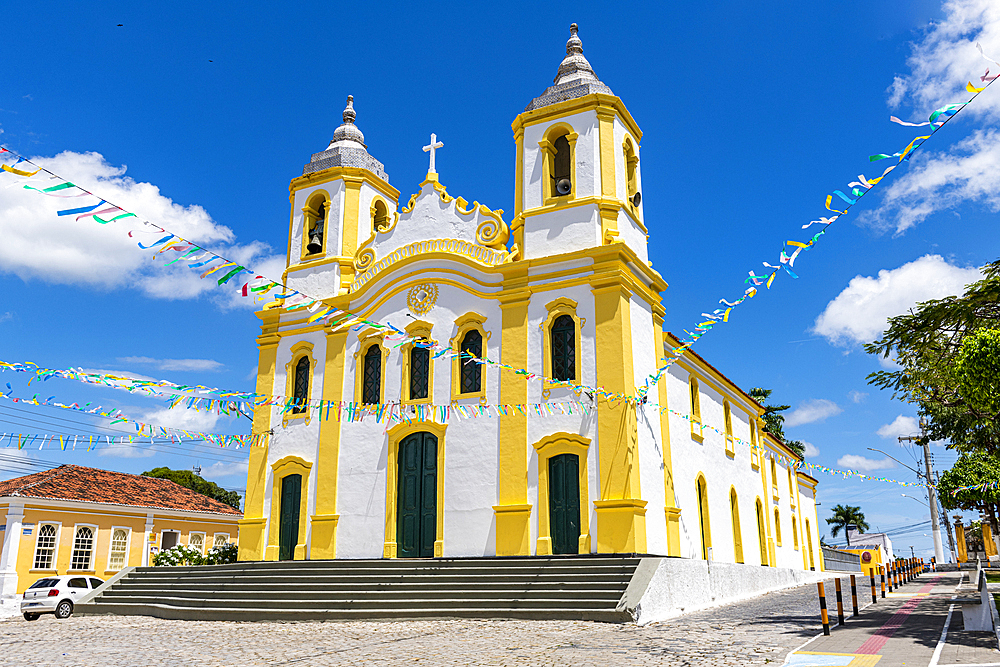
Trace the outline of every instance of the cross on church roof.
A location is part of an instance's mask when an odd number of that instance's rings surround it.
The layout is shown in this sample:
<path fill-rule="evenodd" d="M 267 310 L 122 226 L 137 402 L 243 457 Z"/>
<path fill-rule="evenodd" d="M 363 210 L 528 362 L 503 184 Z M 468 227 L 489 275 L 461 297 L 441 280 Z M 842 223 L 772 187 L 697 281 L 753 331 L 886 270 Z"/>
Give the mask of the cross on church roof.
<path fill-rule="evenodd" d="M 435 164 L 435 155 L 436 149 L 442 148 L 444 146 L 443 142 L 437 140 L 436 134 L 432 133 L 429 145 L 423 147 L 423 151 L 430 153 L 428 173 L 436 173 Z"/>

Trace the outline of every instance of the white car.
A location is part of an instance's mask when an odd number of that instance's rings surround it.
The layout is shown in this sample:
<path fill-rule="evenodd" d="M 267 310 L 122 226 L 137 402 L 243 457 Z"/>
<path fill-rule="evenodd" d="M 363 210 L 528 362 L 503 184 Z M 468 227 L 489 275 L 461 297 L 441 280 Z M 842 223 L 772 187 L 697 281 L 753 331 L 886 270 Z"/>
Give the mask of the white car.
<path fill-rule="evenodd" d="M 24 617 L 27 621 L 37 620 L 41 614 L 52 613 L 59 619 L 65 619 L 71 615 L 78 600 L 104 583 L 100 578 L 71 575 L 43 577 L 35 582 L 24 592 L 20 607 Z"/>

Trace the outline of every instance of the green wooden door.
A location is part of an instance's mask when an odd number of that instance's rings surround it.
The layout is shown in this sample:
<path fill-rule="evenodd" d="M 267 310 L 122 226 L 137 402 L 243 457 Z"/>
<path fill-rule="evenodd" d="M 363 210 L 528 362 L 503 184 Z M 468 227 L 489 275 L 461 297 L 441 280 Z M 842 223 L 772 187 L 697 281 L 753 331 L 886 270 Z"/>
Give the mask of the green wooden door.
<path fill-rule="evenodd" d="M 552 540 L 552 550 L 554 554 L 579 554 L 580 520 L 579 466 L 578 455 L 564 454 L 549 458 L 549 498 L 550 532 Z"/>
<path fill-rule="evenodd" d="M 437 438 L 429 433 L 422 432 L 410 435 L 400 443 L 398 457 L 397 532 L 397 556 L 405 558 L 422 558 L 433 557 L 436 537 L 437 459 Z"/>
<path fill-rule="evenodd" d="M 301 484 L 302 478 L 300 474 L 286 475 L 281 482 L 279 533 L 279 560 L 293 560 L 299 533 L 299 514 L 301 495 Z"/>

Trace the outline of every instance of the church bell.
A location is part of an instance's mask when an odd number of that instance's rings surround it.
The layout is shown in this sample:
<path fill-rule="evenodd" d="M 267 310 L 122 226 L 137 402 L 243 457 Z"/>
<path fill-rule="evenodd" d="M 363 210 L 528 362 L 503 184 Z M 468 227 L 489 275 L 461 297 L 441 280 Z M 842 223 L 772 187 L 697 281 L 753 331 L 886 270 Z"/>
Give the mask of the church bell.
<path fill-rule="evenodd" d="M 306 248 L 309 254 L 316 254 L 322 252 L 322 223 L 318 223 L 310 232 L 308 244 Z"/>

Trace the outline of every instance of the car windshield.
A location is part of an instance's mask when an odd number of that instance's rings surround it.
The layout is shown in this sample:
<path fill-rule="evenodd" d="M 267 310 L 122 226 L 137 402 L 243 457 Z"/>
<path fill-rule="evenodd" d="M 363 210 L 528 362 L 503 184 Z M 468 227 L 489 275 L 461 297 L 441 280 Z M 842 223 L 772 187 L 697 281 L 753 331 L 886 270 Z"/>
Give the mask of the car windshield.
<path fill-rule="evenodd" d="M 53 578 L 47 578 L 43 579 L 40 579 L 30 586 L 31 589 L 40 588 L 50 588 L 55 586 L 58 584 L 58 580 Z"/>

